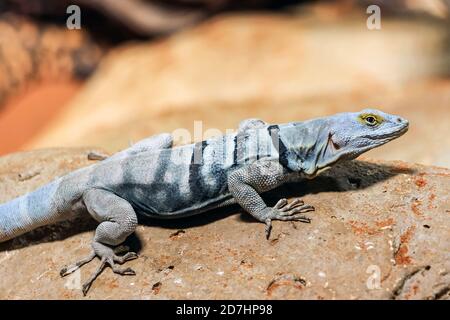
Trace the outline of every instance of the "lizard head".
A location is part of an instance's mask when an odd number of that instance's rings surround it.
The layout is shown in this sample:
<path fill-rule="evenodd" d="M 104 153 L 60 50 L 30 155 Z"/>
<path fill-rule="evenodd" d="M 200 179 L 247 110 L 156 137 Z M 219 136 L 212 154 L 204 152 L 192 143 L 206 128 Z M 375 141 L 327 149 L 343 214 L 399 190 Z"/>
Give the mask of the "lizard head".
<path fill-rule="evenodd" d="M 341 160 L 350 160 L 355 158 L 369 150 L 382 145 L 401 136 L 408 130 L 409 124 L 407 120 L 395 115 L 388 114 L 375 109 L 365 109 L 360 112 L 350 113 L 342 113 L 328 117 L 321 128 L 319 148 L 317 151 L 317 159 L 313 166 L 304 171 L 309 175 L 314 175 L 323 168 L 328 167 Z"/>

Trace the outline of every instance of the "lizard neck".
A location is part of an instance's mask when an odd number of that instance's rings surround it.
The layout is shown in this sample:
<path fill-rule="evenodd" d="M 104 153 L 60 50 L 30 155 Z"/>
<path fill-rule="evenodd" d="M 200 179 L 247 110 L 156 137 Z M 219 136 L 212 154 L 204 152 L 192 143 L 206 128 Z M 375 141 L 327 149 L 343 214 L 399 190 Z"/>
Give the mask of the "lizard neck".
<path fill-rule="evenodd" d="M 290 123 L 280 126 L 279 134 L 280 144 L 284 146 L 284 150 L 280 150 L 280 159 L 288 169 L 298 172 L 302 172 L 310 177 L 314 177 L 318 171 L 338 161 L 340 156 L 339 152 L 332 148 L 329 131 L 325 119 L 316 119 L 311 121 Z"/>

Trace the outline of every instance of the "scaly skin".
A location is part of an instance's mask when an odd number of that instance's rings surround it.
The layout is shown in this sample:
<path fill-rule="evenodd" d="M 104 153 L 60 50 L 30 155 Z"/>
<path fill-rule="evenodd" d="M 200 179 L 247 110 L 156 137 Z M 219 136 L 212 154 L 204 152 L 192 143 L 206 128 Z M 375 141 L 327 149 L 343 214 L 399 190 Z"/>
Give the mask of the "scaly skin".
<path fill-rule="evenodd" d="M 197 143 L 172 148 L 172 137 L 168 134 L 162 134 L 143 140 L 132 147 L 116 154 L 99 163 L 80 169 L 60 178 L 37 190 L 0 206 L 0 242 L 16 237 L 37 227 L 65 219 L 74 214 L 88 213 L 99 222 L 92 244 L 92 254 L 60 271 L 64 277 L 98 256 L 102 261 L 97 270 L 82 287 L 85 295 L 95 279 L 108 264 L 116 274 L 133 275 L 134 271 L 128 268 L 122 269 L 116 265 L 138 257 L 133 251 L 119 257 L 114 251 L 136 228 L 138 214 L 158 218 L 175 218 L 197 214 L 227 205 L 237 203 L 259 221 L 265 223 L 266 238 L 269 238 L 272 220 L 310 222 L 304 213 L 315 209 L 297 199 L 290 203 L 285 199 L 280 199 L 274 207 L 268 207 L 261 197 L 261 193 L 275 188 L 286 182 L 296 181 L 305 177 L 312 178 L 321 170 L 343 160 L 353 159 L 365 152 L 388 142 L 404 134 L 408 128 L 408 122 L 402 118 L 375 110 L 365 110 L 355 113 L 343 113 L 307 121 L 275 125 L 270 125 L 258 119 L 249 119 L 242 122 L 236 133 L 218 137 Z"/>

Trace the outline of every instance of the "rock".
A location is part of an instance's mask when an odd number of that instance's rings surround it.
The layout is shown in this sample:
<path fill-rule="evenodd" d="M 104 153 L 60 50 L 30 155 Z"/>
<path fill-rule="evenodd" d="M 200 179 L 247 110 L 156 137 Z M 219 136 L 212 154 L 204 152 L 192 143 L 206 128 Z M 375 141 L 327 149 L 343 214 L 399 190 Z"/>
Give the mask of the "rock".
<path fill-rule="evenodd" d="M 8 97 L 27 87 L 31 82 L 48 81 L 63 81 L 84 79 L 91 74 L 99 62 L 104 50 L 101 46 L 95 43 L 90 35 L 85 30 L 69 30 L 64 26 L 59 26 L 7 13 L 0 13 L 0 53 L 1 57 L 0 64 L 0 107 Z"/>
<path fill-rule="evenodd" d="M 450 169 L 410 164 L 398 161 L 386 162 L 364 159 L 340 165 L 324 172 L 315 179 L 287 186 L 266 195 L 267 201 L 273 203 L 282 195 L 289 197 L 299 196 L 316 207 L 311 224 L 274 222 L 271 240 L 265 240 L 262 224 L 256 222 L 247 214 L 238 214 L 238 208 L 218 210 L 207 215 L 167 222 L 143 221 L 127 244 L 133 249 L 139 250 L 140 258 L 126 264 L 138 272 L 136 277 L 119 277 L 108 269 L 97 279 L 87 297 L 94 299 L 181 299 L 416 299 L 449 299 L 450 200 Z M 77 220 L 39 229 L 26 235 L 0 245 L 0 299 L 55 298 L 76 299 L 83 297 L 78 287 L 98 265 L 98 261 L 88 264 L 70 278 L 60 278 L 59 271 L 62 266 L 88 254 L 95 224 L 88 216 Z M 54 149 L 15 154 L 0 158 L 0 203 L 33 189 L 57 176 L 91 163 L 86 157 L 93 149 Z"/>
<path fill-rule="evenodd" d="M 156 42 L 128 45 L 111 52 L 79 95 L 45 131 L 28 144 L 28 148 L 67 146 L 83 146 L 87 140 L 113 151 L 127 146 L 130 140 L 135 141 L 152 134 L 185 128 L 191 132 L 194 120 L 202 120 L 204 128 L 235 128 L 241 119 L 259 117 L 269 122 L 282 122 L 305 119 L 337 112 L 360 110 L 366 107 L 377 107 L 387 112 L 398 113 L 412 121 L 408 141 L 398 142 L 387 152 L 373 153 L 376 157 L 405 160 L 427 164 L 450 165 L 450 157 L 441 151 L 450 148 L 446 122 L 440 120 L 448 107 L 450 82 L 446 80 L 424 81 L 430 76 L 445 73 L 448 54 L 441 48 L 449 29 L 446 25 L 417 21 L 406 21 L 384 18 L 382 31 L 370 31 L 365 27 L 366 16 L 353 16 L 345 20 L 327 21 L 290 15 L 263 14 L 245 15 L 241 14 L 218 17 L 197 27 Z"/>

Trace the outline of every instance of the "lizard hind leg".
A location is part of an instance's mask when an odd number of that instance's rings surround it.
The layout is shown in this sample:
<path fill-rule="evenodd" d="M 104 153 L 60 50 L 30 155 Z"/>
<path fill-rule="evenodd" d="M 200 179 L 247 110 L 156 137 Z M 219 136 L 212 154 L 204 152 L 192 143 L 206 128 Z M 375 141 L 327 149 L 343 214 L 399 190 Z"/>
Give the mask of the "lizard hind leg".
<path fill-rule="evenodd" d="M 83 201 L 89 213 L 100 223 L 97 227 L 92 245 L 93 250 L 90 255 L 82 259 L 71 265 L 65 267 L 60 271 L 61 276 L 66 276 L 97 257 L 101 260 L 100 265 L 87 281 L 82 285 L 82 291 L 85 296 L 92 284 L 105 268 L 107 266 L 111 267 L 113 272 L 122 275 L 135 275 L 135 272 L 129 268 L 121 268 L 116 265 L 121 264 L 138 257 L 135 252 L 129 252 L 121 256 L 116 255 L 114 248 L 122 244 L 129 235 L 134 232 L 137 225 L 137 218 L 133 208 L 127 201 L 108 191 L 97 189 L 91 189 L 83 194 Z"/>

